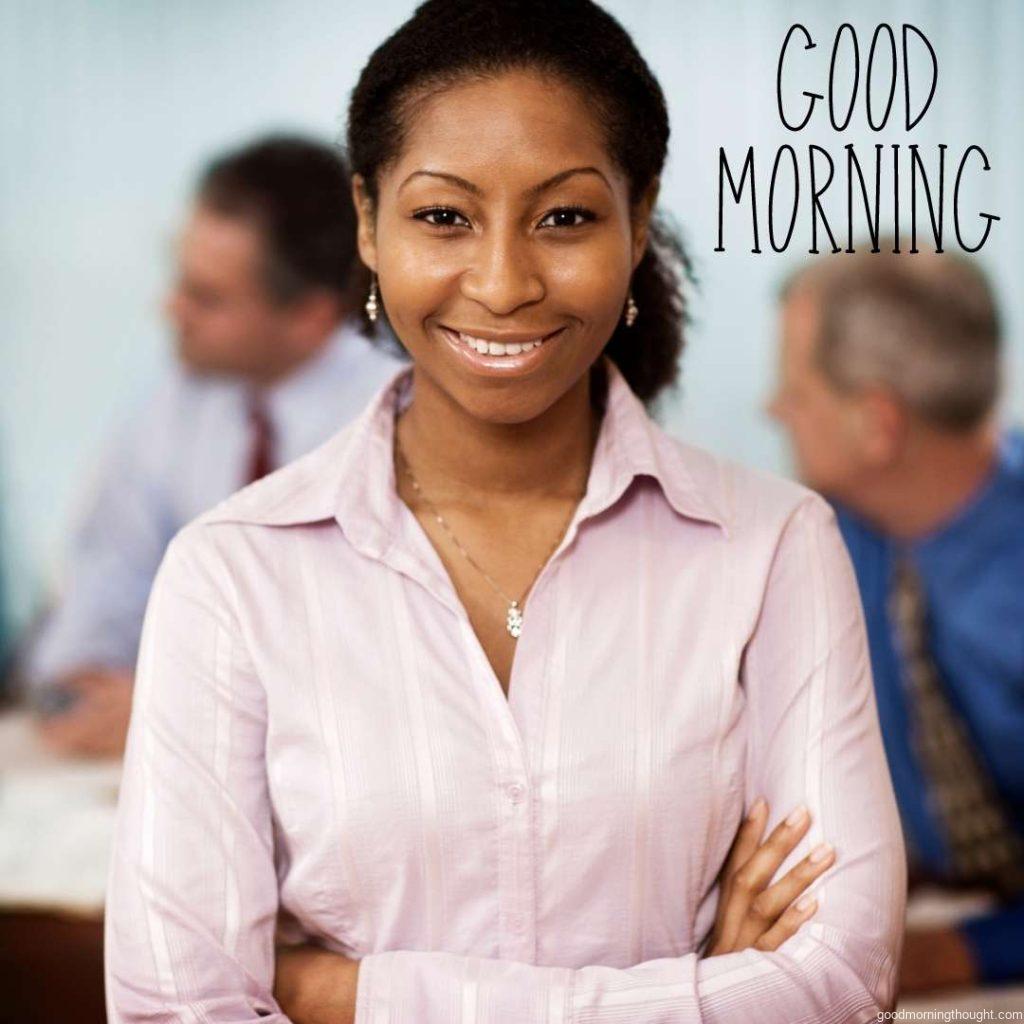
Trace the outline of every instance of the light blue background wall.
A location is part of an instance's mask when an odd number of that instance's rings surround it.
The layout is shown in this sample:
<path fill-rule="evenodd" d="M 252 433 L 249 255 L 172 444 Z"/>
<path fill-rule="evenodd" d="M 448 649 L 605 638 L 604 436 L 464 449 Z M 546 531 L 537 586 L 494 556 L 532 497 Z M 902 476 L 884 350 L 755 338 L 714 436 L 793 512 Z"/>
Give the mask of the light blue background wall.
<path fill-rule="evenodd" d="M 405 2 L 348 3 L 343 0 L 213 0 L 4 0 L 0 5 L 0 224 L 0 556 L 12 620 L 21 624 L 59 567 L 60 536 L 88 484 L 88 470 L 111 424 L 163 365 L 167 341 L 157 303 L 170 265 L 169 244 L 196 169 L 211 152 L 267 128 L 295 127 L 335 138 L 356 72 L 375 45 L 412 10 Z M 779 279 L 807 245 L 808 218 L 802 213 L 792 249 L 785 255 L 749 255 L 749 229 L 737 215 L 729 218 L 728 252 L 715 254 L 717 151 L 724 144 L 738 163 L 749 144 L 757 146 L 762 203 L 776 147 L 820 142 L 838 159 L 847 140 L 859 145 L 918 142 L 932 167 L 935 142 L 945 142 L 953 162 L 970 142 L 983 145 L 994 166 L 965 204 L 1002 215 L 982 253 L 1005 305 L 1010 346 L 1007 416 L 1024 415 L 1024 369 L 1020 174 L 1024 145 L 1018 107 L 1024 92 L 1024 4 L 1012 0 L 811 3 L 770 0 L 616 0 L 607 5 L 633 33 L 670 97 L 674 136 L 661 199 L 685 229 L 702 283 L 686 360 L 684 396 L 666 412 L 670 430 L 744 461 L 787 472 L 784 444 L 759 413 L 774 371 L 772 296 Z M 863 107 L 849 132 L 785 133 L 776 114 L 774 86 L 779 46 L 790 23 L 802 20 L 820 43 L 817 52 L 794 55 L 795 89 L 826 89 L 825 69 L 835 29 L 847 18 L 856 26 L 865 55 L 875 24 L 912 22 L 930 37 L 940 60 L 938 91 L 931 111 L 909 139 L 896 122 L 876 139 L 863 129 Z M 832 194 L 846 187 L 841 173 Z"/>

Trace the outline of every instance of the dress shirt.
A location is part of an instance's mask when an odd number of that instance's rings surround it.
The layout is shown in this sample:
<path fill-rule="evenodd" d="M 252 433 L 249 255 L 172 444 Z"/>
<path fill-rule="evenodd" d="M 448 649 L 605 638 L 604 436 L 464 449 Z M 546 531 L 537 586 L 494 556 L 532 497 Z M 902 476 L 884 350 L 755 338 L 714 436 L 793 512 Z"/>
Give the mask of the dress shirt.
<path fill-rule="evenodd" d="M 927 595 L 933 658 L 947 688 L 952 706 L 959 712 L 1015 827 L 1024 835 L 1024 629 L 1024 430 L 1006 431 L 994 470 L 973 496 L 943 525 L 907 547 Z M 899 546 L 847 509 L 837 506 L 839 524 L 853 560 L 864 604 L 883 737 L 909 849 L 931 873 L 942 876 L 947 866 L 947 849 L 930 807 L 927 783 L 912 751 L 900 661 L 886 604 L 890 575 Z M 1024 905 L 1023 901 L 971 919 L 960 928 L 973 949 L 983 981 L 992 982 L 1024 978 Z"/>
<path fill-rule="evenodd" d="M 586 1024 L 864 1022 L 893 1003 L 905 905 L 905 851 L 875 709 L 862 613 L 853 572 L 829 505 L 800 485 L 737 466 L 671 438 L 655 424 L 613 363 L 602 357 L 607 392 L 585 496 L 531 589 L 506 698 L 436 550 L 396 489 L 392 451 L 395 413 L 415 392 L 411 367 L 395 375 L 356 420 L 320 448 L 228 498 L 177 534 L 160 568 L 146 615 L 107 895 L 106 980 L 111 1024 L 159 1020 L 287 1022 L 272 994 L 275 928 L 360 960 L 356 1024 Z M 814 816 L 810 829 L 779 870 L 785 872 L 822 840 L 836 844 L 838 861 L 813 887 L 821 907 L 779 950 L 699 957 L 718 905 L 717 877 L 745 812 L 759 794 L 771 804 L 770 828 L 802 802 Z"/>
<path fill-rule="evenodd" d="M 58 597 L 26 653 L 23 674 L 32 693 L 82 667 L 131 668 L 135 663 L 146 602 L 159 562 L 171 537 L 188 522 L 244 485 L 252 440 L 246 400 L 247 384 L 237 377 L 198 375 L 176 366 L 159 388 L 131 413 L 107 450 L 72 534 Z M 359 413 L 376 391 L 402 364 L 360 335 L 353 324 L 346 323 L 312 356 L 265 392 L 266 405 L 274 430 L 278 463 L 288 462 L 313 449 Z"/>

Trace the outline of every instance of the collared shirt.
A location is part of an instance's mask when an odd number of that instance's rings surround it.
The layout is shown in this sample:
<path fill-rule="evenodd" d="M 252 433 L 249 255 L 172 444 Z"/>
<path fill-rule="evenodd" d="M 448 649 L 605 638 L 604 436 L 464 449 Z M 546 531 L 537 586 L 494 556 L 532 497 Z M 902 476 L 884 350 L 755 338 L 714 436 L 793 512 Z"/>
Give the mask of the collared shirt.
<path fill-rule="evenodd" d="M 829 505 L 800 485 L 744 469 L 671 438 L 652 421 L 613 363 L 602 357 L 608 389 L 585 495 L 527 598 L 507 699 L 434 547 L 396 490 L 392 449 L 395 412 L 415 394 L 412 369 L 397 374 L 358 419 L 317 450 L 227 499 L 179 532 L 162 563 L 146 615 L 105 912 L 106 987 L 111 1024 L 157 1019 L 286 1022 L 272 994 L 275 928 L 360 960 L 356 1024 L 723 1021 L 865 1021 L 893 1002 L 905 902 L 905 853 L 874 706 L 863 619 L 852 569 Z M 779 875 L 824 840 L 837 846 L 838 861 L 813 887 L 820 909 L 779 949 L 700 958 L 719 901 L 716 880 L 745 812 L 760 794 L 770 805 L 769 829 L 803 802 L 814 820 Z"/>
<path fill-rule="evenodd" d="M 176 366 L 159 388 L 134 410 L 113 440 L 93 479 L 69 543 L 57 600 L 26 652 L 24 674 L 33 693 L 68 673 L 85 668 L 130 668 L 135 662 L 147 597 L 164 550 L 175 533 L 191 520 L 244 485 L 251 438 L 246 401 L 248 386 L 239 378 L 198 375 Z M 274 432 L 277 464 L 289 462 L 317 446 L 355 416 L 402 364 L 359 334 L 352 323 L 344 323 L 316 353 L 263 393 Z"/>
<path fill-rule="evenodd" d="M 987 768 L 1017 830 L 1024 833 L 1024 639 L 1024 430 L 1006 431 L 993 473 L 947 522 L 906 548 L 922 581 L 928 604 L 932 654 L 953 704 L 965 722 L 983 765 Z M 895 635 L 886 609 L 890 575 L 900 546 L 847 509 L 837 506 L 840 526 L 854 563 L 864 604 L 881 726 L 909 848 L 933 874 L 943 875 L 949 854 L 929 802 L 929 788 L 911 746 L 910 722 Z M 1024 907 L 1024 903 L 975 919 L 963 930 L 972 944 L 984 981 L 1024 978 Z"/>

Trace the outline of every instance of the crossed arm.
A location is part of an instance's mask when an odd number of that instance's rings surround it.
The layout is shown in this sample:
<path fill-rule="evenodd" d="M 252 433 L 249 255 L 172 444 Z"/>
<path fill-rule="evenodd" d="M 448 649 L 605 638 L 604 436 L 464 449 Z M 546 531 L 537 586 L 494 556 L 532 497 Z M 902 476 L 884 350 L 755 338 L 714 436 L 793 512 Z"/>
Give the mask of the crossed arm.
<path fill-rule="evenodd" d="M 775 882 L 779 867 L 806 833 L 811 822 L 805 811 L 795 822 L 783 821 L 762 841 L 769 810 L 764 800 L 758 800 L 740 827 L 716 883 L 721 894 L 704 956 L 718 956 L 747 949 L 775 950 L 813 916 L 818 902 L 804 891 L 835 863 L 835 850 L 823 853 L 819 848 Z M 313 943 L 291 944 L 279 942 L 275 961 L 274 996 L 294 1024 L 354 1024 L 357 1000 L 359 961 L 328 951 Z"/>

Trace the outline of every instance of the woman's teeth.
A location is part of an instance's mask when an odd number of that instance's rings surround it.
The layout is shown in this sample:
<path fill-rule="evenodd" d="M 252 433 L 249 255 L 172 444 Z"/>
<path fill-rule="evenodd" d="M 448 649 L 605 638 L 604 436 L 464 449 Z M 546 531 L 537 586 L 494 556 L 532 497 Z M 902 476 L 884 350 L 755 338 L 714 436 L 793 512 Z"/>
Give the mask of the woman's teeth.
<path fill-rule="evenodd" d="M 545 343 L 546 338 L 540 338 L 521 343 L 513 343 L 507 344 L 476 338 L 470 335 L 460 332 L 458 336 L 461 342 L 475 349 L 478 353 L 498 356 L 519 354 L 528 351 Z"/>

